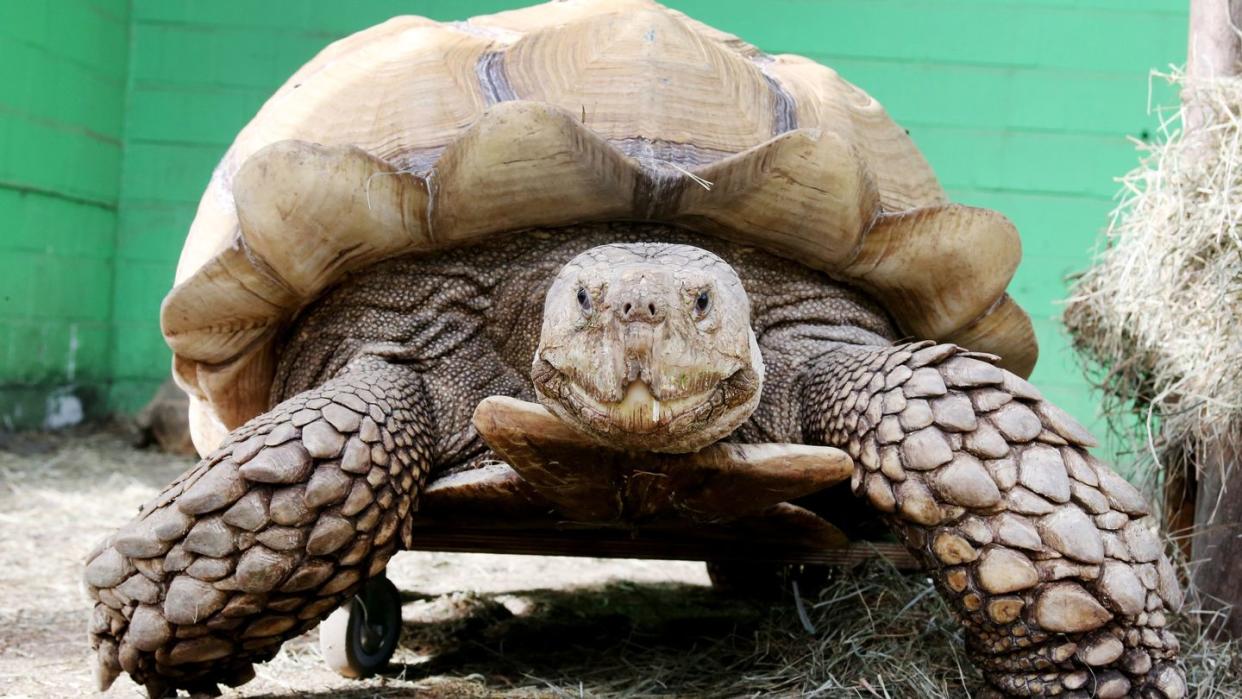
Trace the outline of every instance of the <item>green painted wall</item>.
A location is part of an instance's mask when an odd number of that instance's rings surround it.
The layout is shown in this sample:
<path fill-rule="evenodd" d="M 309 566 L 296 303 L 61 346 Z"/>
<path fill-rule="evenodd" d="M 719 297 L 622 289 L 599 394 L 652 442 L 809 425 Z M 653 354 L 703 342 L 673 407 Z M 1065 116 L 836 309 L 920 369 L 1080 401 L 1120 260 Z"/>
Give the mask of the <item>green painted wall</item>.
<path fill-rule="evenodd" d="M 127 0 L 0 0 L 0 427 L 72 421 L 85 410 L 104 410 L 110 370 L 109 344 L 112 316 L 113 245 L 119 204 L 129 23 Z"/>
<path fill-rule="evenodd" d="M 1056 322 L 1067 275 L 1086 266 L 1090 250 L 1113 205 L 1114 178 L 1134 166 L 1136 154 L 1127 139 L 1155 132 L 1156 119 L 1148 114 L 1149 70 L 1184 60 L 1186 11 L 1181 0 L 747 0 L 671 0 L 669 4 L 771 51 L 802 53 L 830 65 L 878 98 L 911 133 L 957 201 L 996 208 L 1012 218 L 1022 232 L 1026 253 L 1011 291 L 1035 319 L 1043 353 L 1035 378 L 1047 395 L 1102 432 L 1094 401 Z M 284 78 L 331 40 L 404 12 L 450 20 L 525 4 L 520 2 L 393 0 L 342 3 L 335 0 L 172 2 L 165 0 L 131 0 L 129 18 L 129 56 L 120 178 L 97 211 L 115 217 L 114 272 L 96 288 L 107 292 L 69 303 L 75 312 L 100 312 L 105 319 L 89 342 L 106 370 L 91 379 L 106 381 L 108 406 L 128 410 L 138 407 L 167 373 L 169 355 L 158 333 L 157 307 L 169 284 L 182 239 L 213 166 L 233 136 Z M 1 377 L 65 379 L 51 364 L 44 374 L 9 372 L 7 363 Z M 1156 103 L 1172 104 L 1176 95 L 1156 88 Z M 42 323 L 50 314 L 31 312 Z M 86 379 L 79 361 L 78 382 Z"/>

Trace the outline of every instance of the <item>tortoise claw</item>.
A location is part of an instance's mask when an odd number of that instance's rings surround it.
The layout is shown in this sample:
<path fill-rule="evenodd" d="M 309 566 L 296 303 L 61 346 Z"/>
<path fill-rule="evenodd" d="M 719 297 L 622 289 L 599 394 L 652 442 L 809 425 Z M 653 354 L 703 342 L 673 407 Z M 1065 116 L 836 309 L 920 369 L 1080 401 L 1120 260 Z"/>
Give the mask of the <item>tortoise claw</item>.
<path fill-rule="evenodd" d="M 112 685 L 121 672 L 121 668 L 116 659 L 115 651 L 110 655 L 101 654 L 94 657 L 93 666 L 97 689 L 100 692 L 106 692 Z"/>
<path fill-rule="evenodd" d="M 566 516 L 582 521 L 636 520 L 674 514 L 701 520 L 720 521 L 758 513 L 776 504 L 813 493 L 850 478 L 854 461 L 841 449 L 795 444 L 715 444 L 691 454 L 632 453 L 606 449 L 555 417 L 541 405 L 497 395 L 482 401 L 474 413 L 474 425 L 487 444 L 513 467 L 522 479 Z"/>

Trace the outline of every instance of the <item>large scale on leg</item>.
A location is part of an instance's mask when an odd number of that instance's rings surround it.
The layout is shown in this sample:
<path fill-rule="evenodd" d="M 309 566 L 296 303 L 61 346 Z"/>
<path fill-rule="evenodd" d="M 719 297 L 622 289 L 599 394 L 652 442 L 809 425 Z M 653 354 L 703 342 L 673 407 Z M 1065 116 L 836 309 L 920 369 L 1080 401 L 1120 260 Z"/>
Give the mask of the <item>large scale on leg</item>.
<path fill-rule="evenodd" d="M 995 690 L 1012 695 L 1184 696 L 1167 615 L 1178 605 L 1176 581 L 1133 488 L 1084 453 L 1084 433 L 1024 383 L 1038 354 L 1029 318 L 1004 292 L 1021 255 L 1016 231 L 1000 213 L 951 204 L 909 137 L 873 99 L 826 68 L 795 56 L 774 56 L 646 0 L 571 0 L 450 24 L 401 17 L 335 43 L 293 76 L 238 135 L 203 197 L 161 318 L 202 460 L 91 555 L 84 574 L 96 604 L 90 631 L 103 687 L 125 670 L 155 693 L 241 682 L 288 637 L 309 629 L 343 604 L 391 611 L 391 591 L 375 580 L 399 545 L 530 552 L 534 540 L 560 552 L 839 560 L 850 536 L 870 536 L 881 517 L 937 580 L 965 627 L 970 652 Z M 391 643 L 386 626 L 358 623 L 337 666 L 368 671 Z M 873 511 L 851 510 L 833 483 L 845 477 Z"/>

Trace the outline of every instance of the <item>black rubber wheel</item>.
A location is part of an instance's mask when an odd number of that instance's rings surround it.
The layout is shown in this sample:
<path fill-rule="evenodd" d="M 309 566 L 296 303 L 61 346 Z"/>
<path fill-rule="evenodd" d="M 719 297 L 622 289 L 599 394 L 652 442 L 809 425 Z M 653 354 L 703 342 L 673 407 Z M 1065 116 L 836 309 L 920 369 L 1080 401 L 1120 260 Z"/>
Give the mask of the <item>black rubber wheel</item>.
<path fill-rule="evenodd" d="M 381 575 L 366 582 L 361 590 L 346 604 L 333 613 L 320 627 L 319 637 L 321 653 L 329 667 L 344 677 L 363 678 L 373 675 L 386 667 L 398 644 L 402 629 L 400 593 L 393 583 Z"/>
<path fill-rule="evenodd" d="M 815 597 L 827 584 L 833 571 L 829 566 L 761 562 L 725 561 L 708 561 L 706 565 L 708 574 L 715 590 L 730 596 L 764 599 L 773 599 L 792 594 L 792 583 L 797 582 L 802 596 Z"/>

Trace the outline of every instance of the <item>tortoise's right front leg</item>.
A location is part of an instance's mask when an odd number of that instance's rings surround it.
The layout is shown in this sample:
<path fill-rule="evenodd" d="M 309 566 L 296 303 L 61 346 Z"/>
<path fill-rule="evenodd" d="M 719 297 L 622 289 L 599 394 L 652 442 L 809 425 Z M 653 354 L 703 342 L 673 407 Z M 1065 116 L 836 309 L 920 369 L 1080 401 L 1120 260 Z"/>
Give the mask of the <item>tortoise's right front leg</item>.
<path fill-rule="evenodd" d="M 366 357 L 351 364 L 342 375 L 286 401 L 232 432 L 222 446 L 170 485 L 91 555 L 84 574 L 88 590 L 96 602 L 90 630 L 102 690 L 124 669 L 154 697 L 176 687 L 214 693 L 217 681 L 235 686 L 253 677 L 252 662 L 270 659 L 286 639 L 311 629 L 355 593 L 364 581 L 382 571 L 402 540 L 409 541 L 412 509 L 430 466 L 431 438 L 421 379 L 410 368 Z"/>

